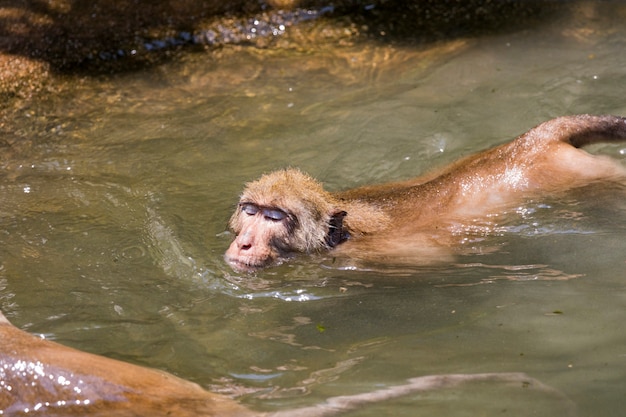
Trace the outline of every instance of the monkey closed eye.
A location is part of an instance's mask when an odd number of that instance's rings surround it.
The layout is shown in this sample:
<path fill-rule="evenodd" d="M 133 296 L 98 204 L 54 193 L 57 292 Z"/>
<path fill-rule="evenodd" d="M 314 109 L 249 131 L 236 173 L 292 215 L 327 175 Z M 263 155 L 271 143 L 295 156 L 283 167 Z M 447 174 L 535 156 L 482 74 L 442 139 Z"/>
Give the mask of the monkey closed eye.
<path fill-rule="evenodd" d="M 242 211 L 251 216 L 258 214 L 259 212 L 263 215 L 266 220 L 275 221 L 281 221 L 287 218 L 287 214 L 282 210 L 275 208 L 262 207 L 251 203 L 243 203 L 240 205 Z"/>
<path fill-rule="evenodd" d="M 253 204 L 249 203 L 240 203 L 241 211 L 242 211 L 247 214 L 251 216 L 252 216 L 256 215 L 259 211 L 259 207 Z"/>
<path fill-rule="evenodd" d="M 287 216 L 287 214 L 283 211 L 279 209 L 263 208 L 265 209 L 262 209 L 263 216 L 268 220 L 276 221 L 280 221 L 284 220 Z"/>

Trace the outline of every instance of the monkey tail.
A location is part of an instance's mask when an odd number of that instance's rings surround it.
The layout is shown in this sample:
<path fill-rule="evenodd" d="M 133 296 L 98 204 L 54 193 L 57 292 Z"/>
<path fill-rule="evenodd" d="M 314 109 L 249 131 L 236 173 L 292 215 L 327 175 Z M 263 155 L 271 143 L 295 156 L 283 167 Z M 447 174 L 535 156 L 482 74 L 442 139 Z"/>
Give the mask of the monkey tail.
<path fill-rule="evenodd" d="M 533 129 L 530 133 L 549 140 L 568 143 L 577 148 L 580 148 L 590 144 L 602 142 L 619 142 L 626 141 L 626 117 L 610 115 L 597 115 L 582 114 L 576 115 L 559 117 L 546 122 Z"/>

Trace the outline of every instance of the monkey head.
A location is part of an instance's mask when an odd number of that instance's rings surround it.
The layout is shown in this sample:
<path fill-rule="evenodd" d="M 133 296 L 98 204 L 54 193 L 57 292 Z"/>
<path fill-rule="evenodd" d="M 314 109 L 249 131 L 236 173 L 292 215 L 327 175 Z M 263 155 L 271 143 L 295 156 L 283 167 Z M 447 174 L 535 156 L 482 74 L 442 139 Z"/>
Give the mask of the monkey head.
<path fill-rule="evenodd" d="M 242 194 L 237 208 L 230 220 L 229 224 L 236 237 L 224 255 L 226 260 L 235 270 L 252 270 L 274 264 L 296 253 L 310 253 L 332 248 L 349 237 L 343 228 L 343 222 L 346 212 L 336 208 L 336 202 L 332 195 L 324 190 L 321 184 L 309 176 L 296 169 L 286 169 L 268 174 L 253 182 L 247 184 Z"/>

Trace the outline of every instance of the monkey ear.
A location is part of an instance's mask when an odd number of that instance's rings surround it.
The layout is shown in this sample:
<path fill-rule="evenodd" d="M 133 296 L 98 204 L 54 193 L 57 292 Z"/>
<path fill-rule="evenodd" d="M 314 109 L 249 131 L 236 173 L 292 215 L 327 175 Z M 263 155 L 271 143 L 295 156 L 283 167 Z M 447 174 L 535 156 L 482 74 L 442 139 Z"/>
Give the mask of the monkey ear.
<path fill-rule="evenodd" d="M 328 232 L 326 238 L 326 243 L 331 249 L 346 240 L 350 237 L 349 233 L 344 229 L 343 224 L 343 219 L 348 213 L 344 211 L 338 211 L 331 215 L 329 222 L 329 227 Z"/>

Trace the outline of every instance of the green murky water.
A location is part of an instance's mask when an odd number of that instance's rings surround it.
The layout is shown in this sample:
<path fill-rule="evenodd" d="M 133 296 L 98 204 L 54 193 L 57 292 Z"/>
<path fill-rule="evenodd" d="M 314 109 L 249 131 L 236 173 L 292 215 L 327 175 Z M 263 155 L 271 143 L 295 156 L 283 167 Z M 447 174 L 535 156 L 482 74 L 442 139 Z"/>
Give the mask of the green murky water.
<path fill-rule="evenodd" d="M 250 276 L 234 274 L 221 258 L 232 237 L 224 230 L 243 183 L 271 169 L 298 165 L 334 189 L 413 176 L 465 154 L 503 142 L 552 117 L 576 112 L 626 114 L 626 27 L 618 9 L 594 15 L 587 9 L 532 30 L 438 45 L 434 51 L 415 46 L 395 47 L 371 44 L 309 53 L 226 51 L 219 61 L 205 54 L 149 72 L 81 82 L 60 95 L 21 112 L 15 122 L 21 135 L 32 140 L 2 158 L 0 222 L 0 308 L 19 327 L 83 350 L 170 371 L 213 390 L 231 394 L 257 410 L 276 410 L 317 403 L 330 396 L 366 392 L 419 376 L 449 373 L 525 372 L 556 391 L 525 390 L 498 383 L 473 384 L 389 401 L 349 414 L 363 416 L 567 415 L 621 416 L 626 405 L 624 389 L 626 382 L 626 188 L 617 186 L 592 187 L 558 198 L 530 201 L 506 215 L 498 234 L 468 244 L 473 252 L 453 263 L 429 268 L 383 265 L 364 271 L 335 269 L 327 260 L 303 259 Z M 593 150 L 626 161 L 626 145 L 595 146 Z"/>

